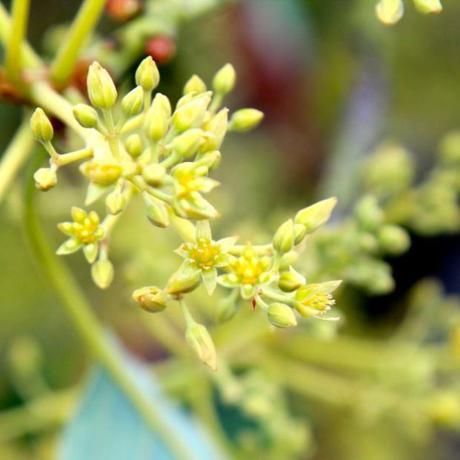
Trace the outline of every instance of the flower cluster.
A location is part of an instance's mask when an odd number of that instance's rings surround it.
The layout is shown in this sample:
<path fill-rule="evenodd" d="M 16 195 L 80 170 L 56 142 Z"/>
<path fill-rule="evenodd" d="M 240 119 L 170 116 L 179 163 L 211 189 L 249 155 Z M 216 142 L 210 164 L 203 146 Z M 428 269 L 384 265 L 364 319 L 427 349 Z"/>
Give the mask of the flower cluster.
<path fill-rule="evenodd" d="M 219 149 L 228 130 L 242 132 L 255 128 L 264 115 L 255 109 L 240 109 L 228 120 L 228 108 L 220 108 L 224 97 L 234 88 L 236 78 L 234 68 L 227 63 L 215 76 L 212 84 L 214 92 L 208 91 L 204 82 L 196 75 L 191 77 L 184 87 L 184 94 L 173 109 L 168 97 L 160 93 L 153 94 L 161 79 L 155 63 L 149 56 L 140 63 L 135 75 L 137 86 L 120 99 L 116 87 L 109 73 L 96 62 L 90 66 L 87 79 L 87 87 L 90 104 L 78 103 L 73 108 L 73 115 L 87 145 L 83 149 L 63 154 L 57 152 L 52 142 L 54 135 L 52 124 L 41 108 L 36 109 L 31 120 L 31 126 L 36 139 L 41 142 L 50 155 L 50 167 L 38 169 L 34 177 L 39 190 L 49 190 L 57 184 L 57 173 L 60 167 L 81 160 L 80 171 L 89 182 L 85 205 L 90 206 L 104 196 L 108 216 L 104 219 L 97 239 L 105 251 L 99 251 L 99 258 L 108 268 L 107 241 L 111 229 L 134 195 L 142 195 L 148 219 L 156 226 L 168 227 L 173 215 L 176 227 L 185 227 L 188 222 L 210 219 L 218 215 L 217 211 L 204 196 L 219 184 L 208 175 L 218 165 L 221 155 Z M 89 263 L 95 263 L 98 252 L 96 241 L 85 241 L 80 236 L 90 228 L 80 229 L 77 225 L 87 225 L 74 218 L 75 224 L 63 223 L 59 229 L 72 238 L 59 249 L 58 254 L 68 254 L 82 247 Z M 104 288 L 110 283 L 113 275 L 100 277 L 99 270 L 93 268 L 92 272 L 95 283 Z M 90 212 L 87 222 L 93 222 L 95 214 Z M 81 217 L 84 211 L 73 212 Z"/>
<path fill-rule="evenodd" d="M 180 302 L 187 325 L 186 339 L 201 359 L 212 368 L 216 368 L 216 356 L 212 340 L 206 328 L 194 320 L 184 301 L 184 296 L 202 284 L 211 296 L 218 285 L 231 290 L 230 296 L 216 307 L 219 320 L 230 319 L 237 310 L 240 298 L 265 311 L 270 324 L 282 328 L 296 325 L 298 317 L 323 317 L 335 303 L 331 295 L 340 282 L 309 284 L 293 267 L 307 235 L 311 234 L 328 219 L 336 202 L 335 198 L 325 200 L 302 210 L 279 227 L 270 243 L 265 245 L 237 244 L 237 236 L 215 240 L 212 234 L 210 221 L 218 216 L 218 212 L 206 197 L 219 183 L 208 175 L 220 163 L 220 149 L 227 131 L 245 132 L 257 126 L 263 117 L 262 112 L 247 108 L 236 111 L 230 118 L 228 108 L 221 108 L 224 96 L 234 88 L 236 77 L 233 67 L 227 64 L 214 75 L 211 92 L 198 76 L 192 76 L 185 85 L 183 94 L 174 107 L 166 96 L 153 90 L 158 86 L 160 77 L 154 61 L 149 57 L 141 62 L 135 74 L 136 87 L 120 99 L 115 85 L 108 72 L 96 62 L 90 66 L 87 79 L 87 89 L 90 104 L 78 103 L 72 108 L 77 129 L 86 142 L 85 148 L 70 153 L 58 154 L 53 144 L 53 127 L 42 109 L 36 109 L 31 120 L 33 133 L 49 153 L 51 166 L 36 171 L 35 180 L 39 189 L 47 190 L 56 185 L 58 168 L 81 159 L 80 171 L 89 182 L 85 205 L 89 206 L 104 197 L 107 214 L 102 222 L 94 211 L 87 212 L 79 208 L 72 208 L 73 221 L 60 224 L 59 229 L 70 238 L 58 248 L 58 254 L 70 254 L 81 248 L 90 265 L 93 279 L 100 288 L 108 288 L 113 278 L 113 267 L 108 256 L 110 232 L 134 196 L 142 196 L 147 217 L 155 225 L 162 228 L 172 226 L 184 240 L 176 252 L 185 260 L 163 288 L 148 286 L 134 291 L 133 297 L 147 312 L 163 311 L 171 300 Z"/>
<path fill-rule="evenodd" d="M 379 0 L 375 8 L 378 19 L 385 25 L 394 25 L 401 19 L 404 13 L 404 4 L 403 0 Z M 413 0 L 414 5 L 417 10 L 423 14 L 432 14 L 441 12 L 443 8 L 442 4 L 440 0 Z"/>

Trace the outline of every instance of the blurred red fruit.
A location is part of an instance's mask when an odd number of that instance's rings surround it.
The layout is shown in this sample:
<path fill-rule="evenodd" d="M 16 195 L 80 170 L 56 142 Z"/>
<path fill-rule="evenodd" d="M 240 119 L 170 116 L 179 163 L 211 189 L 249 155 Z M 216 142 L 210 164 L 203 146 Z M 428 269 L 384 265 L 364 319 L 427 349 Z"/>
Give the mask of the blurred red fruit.
<path fill-rule="evenodd" d="M 127 21 L 132 18 L 140 12 L 142 8 L 141 0 L 108 0 L 105 7 L 108 15 L 114 20 L 119 22 L 123 22 Z"/>
<path fill-rule="evenodd" d="M 145 53 L 151 56 L 157 64 L 163 64 L 169 62 L 174 56 L 176 52 L 176 45 L 175 41 L 172 37 L 165 35 L 157 35 L 147 40 L 145 44 Z"/>

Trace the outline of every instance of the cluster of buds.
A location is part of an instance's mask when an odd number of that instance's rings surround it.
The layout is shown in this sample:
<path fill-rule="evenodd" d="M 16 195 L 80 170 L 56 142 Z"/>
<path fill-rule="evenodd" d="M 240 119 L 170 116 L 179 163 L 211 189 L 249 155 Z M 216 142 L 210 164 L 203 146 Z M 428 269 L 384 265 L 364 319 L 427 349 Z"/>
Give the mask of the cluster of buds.
<path fill-rule="evenodd" d="M 385 25 L 394 25 L 401 19 L 404 13 L 404 0 L 379 0 L 375 8 L 378 19 Z M 442 4 L 440 0 L 413 0 L 413 3 L 416 9 L 423 14 L 432 14 L 441 12 L 443 8 Z"/>
<path fill-rule="evenodd" d="M 196 75 L 185 84 L 183 97 L 179 99 L 173 111 L 170 99 L 160 93 L 153 94 L 160 81 L 158 68 L 150 56 L 140 63 L 135 75 L 136 87 L 120 99 L 109 72 L 95 62 L 89 68 L 87 79 L 87 90 L 90 104 L 80 103 L 73 106 L 73 116 L 81 128 L 87 147 L 73 152 L 59 155 L 52 142 L 54 135 L 52 124 L 41 108 L 36 109 L 31 120 L 32 131 L 50 155 L 50 167 L 39 169 L 34 176 L 37 187 L 41 190 L 48 190 L 57 184 L 57 172 L 60 167 L 84 159 L 79 169 L 89 182 L 85 204 L 89 206 L 104 197 L 107 215 L 100 225 L 97 241 L 86 241 L 82 234 L 92 230 L 86 227 L 81 229 L 76 226 L 92 225 L 96 215 L 92 212 L 84 216 L 82 210 L 72 212 L 75 223 L 63 223 L 58 227 L 71 238 L 59 249 L 58 254 L 68 254 L 82 247 L 88 262 L 92 264 L 92 276 L 98 286 L 107 287 L 113 278 L 113 268 L 108 259 L 108 237 L 113 225 L 135 195 L 141 195 L 145 204 L 146 216 L 157 227 L 168 227 L 173 219 L 180 228 L 191 222 L 215 218 L 219 213 L 205 197 L 219 183 L 209 177 L 209 172 L 218 165 L 221 157 L 219 149 L 228 130 L 244 132 L 257 126 L 263 117 L 262 113 L 254 109 L 239 109 L 228 121 L 228 109 L 220 107 L 224 97 L 234 88 L 236 77 L 233 67 L 227 63 L 215 76 L 212 84 L 214 92 L 208 90 L 205 83 Z"/>

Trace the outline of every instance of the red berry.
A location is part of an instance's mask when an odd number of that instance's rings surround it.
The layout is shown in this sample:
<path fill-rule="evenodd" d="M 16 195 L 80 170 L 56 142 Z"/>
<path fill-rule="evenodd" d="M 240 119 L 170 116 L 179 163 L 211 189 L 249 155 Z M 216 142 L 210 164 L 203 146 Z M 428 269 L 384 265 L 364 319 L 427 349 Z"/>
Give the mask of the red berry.
<path fill-rule="evenodd" d="M 145 44 L 145 53 L 153 58 L 155 62 L 159 64 L 163 64 L 169 62 L 174 56 L 176 52 L 176 45 L 175 41 L 172 37 L 165 35 L 158 35 L 148 39 Z"/>

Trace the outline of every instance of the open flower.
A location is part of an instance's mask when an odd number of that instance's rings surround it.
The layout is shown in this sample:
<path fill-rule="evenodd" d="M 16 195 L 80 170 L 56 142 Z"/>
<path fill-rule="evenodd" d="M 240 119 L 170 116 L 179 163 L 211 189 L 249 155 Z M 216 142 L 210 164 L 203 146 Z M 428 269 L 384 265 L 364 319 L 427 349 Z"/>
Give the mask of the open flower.
<path fill-rule="evenodd" d="M 198 222 L 197 229 L 197 234 L 194 241 L 183 243 L 176 251 L 179 255 L 185 259 L 182 269 L 187 270 L 197 271 L 206 288 L 210 296 L 216 288 L 218 274 L 217 269 L 228 266 L 233 257 L 228 253 L 236 242 L 237 237 L 229 237 L 216 241 L 212 239 L 209 223 L 206 221 Z"/>
<path fill-rule="evenodd" d="M 59 230 L 70 237 L 57 250 L 57 255 L 64 255 L 73 253 L 82 248 L 89 263 L 93 263 L 97 257 L 99 242 L 104 236 L 104 230 L 100 223 L 99 215 L 94 211 L 87 212 L 79 207 L 72 207 L 71 214 L 73 222 L 65 222 L 58 224 Z"/>
<path fill-rule="evenodd" d="M 273 274 L 271 273 L 272 261 L 272 257 L 257 254 L 251 245 L 248 244 L 245 248 L 240 256 L 231 260 L 228 266 L 229 273 L 224 275 L 220 276 L 218 281 L 222 286 L 230 288 L 240 287 L 241 295 L 245 300 L 255 296 L 258 286 L 269 284 L 273 279 Z"/>
<path fill-rule="evenodd" d="M 330 281 L 328 282 L 307 284 L 301 287 L 296 291 L 295 298 L 295 308 L 300 315 L 304 317 L 315 317 L 323 315 L 330 310 L 335 303 L 332 293 L 341 283 L 341 281 Z"/>

